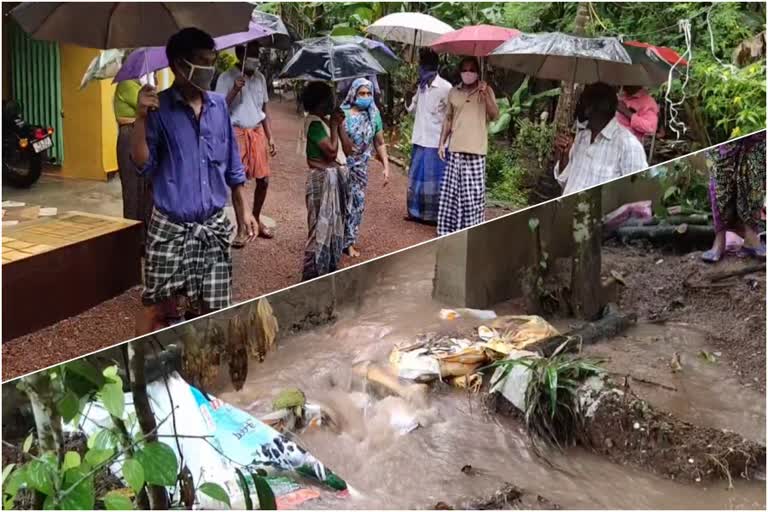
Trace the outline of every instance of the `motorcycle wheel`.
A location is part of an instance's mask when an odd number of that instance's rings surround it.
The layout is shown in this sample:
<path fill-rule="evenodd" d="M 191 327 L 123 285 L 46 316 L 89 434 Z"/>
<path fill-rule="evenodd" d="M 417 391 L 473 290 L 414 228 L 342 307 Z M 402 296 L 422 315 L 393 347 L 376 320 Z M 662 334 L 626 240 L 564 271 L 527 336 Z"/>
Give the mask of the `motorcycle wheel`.
<path fill-rule="evenodd" d="M 35 154 L 30 152 L 25 155 L 18 152 L 10 158 L 4 154 L 3 169 L 2 174 L 4 183 L 17 188 L 28 188 L 38 181 L 42 173 L 43 157 L 45 153 Z"/>

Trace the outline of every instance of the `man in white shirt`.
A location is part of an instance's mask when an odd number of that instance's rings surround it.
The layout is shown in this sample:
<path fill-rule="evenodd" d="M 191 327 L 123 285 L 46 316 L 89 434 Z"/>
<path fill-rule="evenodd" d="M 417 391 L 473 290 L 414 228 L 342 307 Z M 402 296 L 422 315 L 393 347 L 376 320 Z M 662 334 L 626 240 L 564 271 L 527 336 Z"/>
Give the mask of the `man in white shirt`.
<path fill-rule="evenodd" d="M 256 181 L 253 206 L 253 215 L 259 222 L 259 236 L 263 238 L 273 238 L 273 233 L 261 223 L 260 214 L 266 198 L 270 173 L 269 158 L 275 156 L 277 151 L 272 135 L 269 112 L 267 106 L 269 98 L 265 77 L 258 69 L 260 63 L 258 43 L 251 43 L 246 46 L 240 46 L 236 48 L 238 63 L 219 77 L 216 87 L 216 92 L 225 95 L 230 109 L 230 115 L 246 176 Z M 231 245 L 237 249 L 245 245 L 246 233 L 238 233 Z"/>
<path fill-rule="evenodd" d="M 648 167 L 643 146 L 630 130 L 622 126 L 616 119 L 616 113 L 618 102 L 616 90 L 607 84 L 598 83 L 585 86 L 576 109 L 578 129 L 575 138 L 561 133 L 554 142 L 561 156 L 555 166 L 555 177 L 564 188 L 563 195 L 574 193 Z"/>
<path fill-rule="evenodd" d="M 438 212 L 440 187 L 446 164 L 439 156 L 438 151 L 442 127 L 448 107 L 448 98 L 452 85 L 438 74 L 439 58 L 435 52 L 424 47 L 420 52 L 419 81 L 416 92 L 407 112 L 415 112 L 415 120 L 412 137 L 412 155 L 409 172 L 409 185 L 407 197 L 407 219 L 430 224 L 436 224 Z"/>

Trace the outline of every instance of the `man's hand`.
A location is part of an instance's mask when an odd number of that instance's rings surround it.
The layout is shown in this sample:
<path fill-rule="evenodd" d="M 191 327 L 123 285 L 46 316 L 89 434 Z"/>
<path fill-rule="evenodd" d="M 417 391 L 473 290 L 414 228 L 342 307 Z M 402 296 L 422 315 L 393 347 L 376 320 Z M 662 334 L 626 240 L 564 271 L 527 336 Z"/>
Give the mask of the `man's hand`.
<path fill-rule="evenodd" d="M 389 181 L 389 169 L 388 167 L 384 167 L 384 182 L 383 186 L 385 187 L 388 185 Z"/>
<path fill-rule="evenodd" d="M 272 139 L 269 139 L 268 141 L 269 153 L 271 157 L 275 157 L 277 154 L 277 149 L 276 145 Z"/>
<path fill-rule="evenodd" d="M 156 110 L 159 106 L 159 97 L 156 88 L 150 85 L 144 85 L 139 92 L 137 103 L 137 116 L 141 119 L 145 118 L 150 110 Z"/>
<path fill-rule="evenodd" d="M 489 88 L 487 82 L 483 81 L 480 81 L 478 85 L 478 90 L 479 94 L 485 96 L 483 95 L 487 94 Z"/>
<path fill-rule="evenodd" d="M 250 242 L 256 239 L 259 233 L 259 224 L 255 216 L 251 212 L 247 212 L 244 216 L 242 229 L 241 232 L 244 232 L 247 237 L 246 242 Z"/>
<path fill-rule="evenodd" d="M 444 161 L 446 160 L 446 155 L 445 144 L 441 143 L 439 145 L 438 151 L 438 155 L 441 160 Z"/>
<path fill-rule="evenodd" d="M 623 101 L 619 101 L 618 104 L 617 109 L 620 113 L 629 118 L 631 118 L 635 113 L 635 111 L 626 105 Z"/>
<path fill-rule="evenodd" d="M 560 153 L 565 155 L 569 154 L 571 146 L 573 145 L 574 140 L 572 136 L 568 134 L 558 134 L 555 140 L 555 145 L 556 149 L 560 151 Z"/>
<path fill-rule="evenodd" d="M 239 93 L 244 87 L 245 85 L 245 77 L 243 76 L 239 76 L 235 81 L 232 88 L 232 92 L 235 94 Z"/>

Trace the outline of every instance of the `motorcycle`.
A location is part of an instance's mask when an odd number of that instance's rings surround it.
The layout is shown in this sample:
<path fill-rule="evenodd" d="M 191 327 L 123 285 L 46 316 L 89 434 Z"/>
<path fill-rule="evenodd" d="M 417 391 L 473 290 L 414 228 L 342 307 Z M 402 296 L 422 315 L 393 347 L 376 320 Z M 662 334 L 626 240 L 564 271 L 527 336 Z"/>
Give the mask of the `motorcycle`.
<path fill-rule="evenodd" d="M 3 182 L 18 188 L 29 188 L 41 177 L 43 163 L 47 160 L 48 151 L 53 147 L 53 128 L 32 125 L 27 123 L 21 114 L 18 104 L 11 100 L 3 102 L 2 120 L 3 124 L 3 167 L 2 172 Z"/>

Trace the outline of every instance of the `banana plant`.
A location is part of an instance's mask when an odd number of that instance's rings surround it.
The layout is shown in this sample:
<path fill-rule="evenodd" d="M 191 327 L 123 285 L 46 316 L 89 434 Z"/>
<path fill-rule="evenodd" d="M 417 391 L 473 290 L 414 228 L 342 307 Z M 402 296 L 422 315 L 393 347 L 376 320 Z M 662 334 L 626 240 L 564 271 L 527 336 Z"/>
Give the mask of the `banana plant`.
<path fill-rule="evenodd" d="M 503 98 L 496 101 L 500 112 L 497 120 L 490 124 L 489 131 L 493 136 L 504 132 L 509 129 L 512 120 L 517 118 L 524 112 L 529 110 L 537 100 L 545 98 L 557 97 L 560 93 L 560 88 L 555 88 L 536 94 L 529 94 L 529 78 L 526 77 L 524 81 L 511 97 Z"/>

